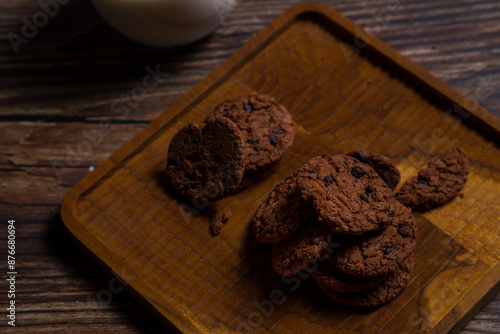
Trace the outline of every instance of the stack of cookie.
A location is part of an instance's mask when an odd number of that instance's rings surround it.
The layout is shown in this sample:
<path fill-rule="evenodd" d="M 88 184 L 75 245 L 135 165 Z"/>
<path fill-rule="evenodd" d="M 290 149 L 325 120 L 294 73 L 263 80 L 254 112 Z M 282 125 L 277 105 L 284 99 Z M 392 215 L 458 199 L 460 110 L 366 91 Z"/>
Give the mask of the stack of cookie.
<path fill-rule="evenodd" d="M 182 128 L 173 138 L 168 149 L 167 172 L 169 182 L 182 196 L 199 208 L 203 208 L 209 203 L 227 196 L 233 192 L 246 186 L 263 175 L 269 168 L 273 166 L 292 145 L 294 136 L 294 125 L 290 113 L 273 98 L 266 95 L 252 94 L 234 98 L 226 101 L 216 107 L 203 124 L 189 124 Z"/>
<path fill-rule="evenodd" d="M 313 158 L 299 170 L 278 184 L 258 210 L 253 222 L 254 233 L 260 242 L 273 244 L 272 251 L 273 267 L 277 273 L 287 276 L 294 275 L 302 270 L 308 271 L 316 280 L 321 289 L 331 298 L 344 304 L 371 307 L 387 303 L 398 295 L 408 284 L 413 267 L 413 255 L 416 243 L 416 223 L 411 210 L 396 200 L 392 191 L 401 178 L 399 172 L 386 156 L 360 151 L 344 155 L 325 155 Z"/>

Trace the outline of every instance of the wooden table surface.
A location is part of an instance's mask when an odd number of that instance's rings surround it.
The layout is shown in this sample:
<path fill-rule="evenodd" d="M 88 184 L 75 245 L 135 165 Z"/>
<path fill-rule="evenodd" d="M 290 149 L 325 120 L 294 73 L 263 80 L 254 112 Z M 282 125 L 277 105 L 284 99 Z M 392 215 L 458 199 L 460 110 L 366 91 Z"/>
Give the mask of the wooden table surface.
<path fill-rule="evenodd" d="M 58 13 L 20 44 L 16 54 L 9 40 L 9 32 L 22 35 L 23 19 L 31 22 L 41 9 L 38 0 L 0 1 L 0 216 L 4 223 L 0 235 L 1 269 L 3 277 L 7 271 L 7 220 L 15 219 L 16 230 L 16 328 L 8 326 L 5 315 L 0 316 L 0 331 L 67 332 L 152 333 L 168 332 L 164 326 L 115 281 L 96 265 L 69 239 L 59 215 L 61 201 L 72 186 L 237 50 L 252 36 L 288 7 L 300 1 L 292 0 L 243 1 L 215 33 L 196 44 L 177 50 L 146 47 L 129 41 L 112 30 L 98 15 L 88 0 L 71 0 L 60 7 Z M 475 99 L 489 111 L 500 117 L 500 2 L 493 0 L 359 0 L 330 0 L 325 2 L 370 31 L 397 50 L 464 94 Z M 462 333 L 500 333 L 500 296 L 496 296 L 466 327 Z M 142 84 L 148 66 L 163 73 L 157 87 L 147 90 L 146 97 L 134 95 Z M 0 306 L 3 315 L 7 304 L 7 283 L 2 283 Z M 113 123 L 108 131 L 101 131 L 101 121 Z"/>

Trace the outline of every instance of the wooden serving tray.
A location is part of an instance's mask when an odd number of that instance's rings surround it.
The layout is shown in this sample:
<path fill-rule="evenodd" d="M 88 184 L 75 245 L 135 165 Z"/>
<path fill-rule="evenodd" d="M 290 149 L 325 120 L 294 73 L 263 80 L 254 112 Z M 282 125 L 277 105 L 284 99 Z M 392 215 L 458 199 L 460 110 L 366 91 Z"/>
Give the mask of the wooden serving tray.
<path fill-rule="evenodd" d="M 61 214 L 71 235 L 97 260 L 172 327 L 187 333 L 246 332 L 307 333 L 327 332 L 352 333 L 431 333 L 456 332 L 498 291 L 500 274 L 500 147 L 500 120 L 472 102 L 330 8 L 317 3 L 302 3 L 286 11 L 205 79 L 73 188 L 64 201 Z M 419 232 L 415 271 L 410 285 L 397 299 L 380 308 L 364 310 L 342 306 L 326 298 L 310 277 L 283 280 L 271 268 L 270 246 L 257 243 L 250 226 L 255 211 L 278 181 L 316 155 L 364 149 L 382 153 L 397 161 L 403 180 L 416 173 L 434 155 L 453 147 L 464 147 L 473 167 L 463 194 L 445 206 L 418 216 Z M 183 126 L 191 122 L 201 122 L 222 99 L 254 91 L 271 94 L 292 112 L 296 126 L 296 137 L 293 146 L 267 178 L 238 193 L 213 204 L 214 208 L 232 211 L 233 215 L 218 238 L 210 236 L 207 213 L 194 211 L 169 190 L 164 180 L 167 148 L 172 137 Z"/>

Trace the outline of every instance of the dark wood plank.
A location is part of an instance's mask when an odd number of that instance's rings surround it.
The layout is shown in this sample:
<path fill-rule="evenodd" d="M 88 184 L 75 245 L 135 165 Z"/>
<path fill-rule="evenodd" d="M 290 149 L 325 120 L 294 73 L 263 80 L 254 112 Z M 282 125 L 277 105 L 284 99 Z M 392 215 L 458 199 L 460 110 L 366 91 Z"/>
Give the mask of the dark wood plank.
<path fill-rule="evenodd" d="M 264 1 L 243 1 L 214 34 L 199 43 L 179 50 L 168 50 L 141 46 L 126 40 L 107 26 L 87 1 L 72 0 L 16 55 L 5 37 L 8 32 L 20 32 L 23 16 L 30 17 L 40 9 L 36 0 L 0 1 L 0 181 L 2 192 L 0 199 L 0 214 L 5 219 L 16 219 L 18 223 L 19 262 L 22 269 L 18 286 L 24 290 L 18 300 L 21 309 L 27 314 L 19 313 L 19 325 L 38 332 L 68 331 L 131 332 L 164 332 L 164 327 L 126 292 L 113 294 L 111 302 L 97 300 L 98 293 L 107 289 L 110 279 L 68 240 L 59 217 L 59 204 L 71 185 L 88 173 L 88 168 L 102 161 L 141 128 L 179 98 L 286 8 L 299 1 L 292 0 Z M 362 26 L 373 26 L 369 30 L 393 47 L 466 95 L 476 97 L 482 106 L 499 117 L 500 87 L 500 3 L 492 0 L 478 1 L 471 0 L 401 1 L 401 8 L 387 16 L 389 2 L 385 0 L 345 1 L 324 1 Z M 127 124 L 117 124 L 118 130 L 75 166 L 67 167 L 63 160 L 68 153 L 62 139 L 58 144 L 58 132 L 72 146 L 86 139 L 78 129 L 94 129 L 100 120 L 120 121 Z M 464 333 L 497 333 L 500 328 L 500 296 L 496 298 L 465 327 Z M 169 74 L 139 102 L 130 98 L 131 89 L 141 84 L 147 66 L 157 67 Z M 57 177 L 50 164 L 54 159 L 63 165 L 64 175 L 62 183 Z M 0 231 L 0 248 L 4 252 L 5 231 Z M 115 100 L 118 106 L 128 106 L 127 111 L 110 107 Z M 0 307 L 4 306 L 5 299 L 0 297 Z M 2 321 L 2 330 L 9 330 Z"/>

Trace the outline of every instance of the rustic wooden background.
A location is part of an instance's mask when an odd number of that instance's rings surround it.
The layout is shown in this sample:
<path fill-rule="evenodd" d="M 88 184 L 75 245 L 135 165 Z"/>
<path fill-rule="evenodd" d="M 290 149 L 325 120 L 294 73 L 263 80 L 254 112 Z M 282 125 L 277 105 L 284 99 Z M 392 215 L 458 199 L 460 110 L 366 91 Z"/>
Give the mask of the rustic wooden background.
<path fill-rule="evenodd" d="M 17 284 L 16 289 L 17 331 L 52 332 L 57 331 L 131 333 L 165 332 L 166 328 L 78 249 L 68 238 L 59 215 L 61 200 L 73 185 L 215 68 L 281 12 L 299 0 L 271 0 L 243 1 L 215 33 L 196 44 L 176 50 L 145 47 L 129 41 L 114 32 L 98 15 L 88 0 L 72 0 L 60 7 L 59 12 L 15 53 L 7 37 L 10 31 L 21 35 L 24 15 L 30 21 L 41 9 L 37 0 L 0 1 L 0 217 L 4 222 L 15 218 L 17 231 Z M 375 34 L 390 45 L 466 95 L 476 98 L 483 107 L 500 117 L 500 2 L 493 0 L 330 0 L 323 1 Z M 498 296 L 468 324 L 463 333 L 500 333 L 500 296 Z M 167 73 L 157 87 L 147 91 L 147 97 L 133 97 L 134 87 L 141 86 L 147 65 Z M 6 227 L 0 231 L 0 253 L 6 255 Z M 4 309 L 7 301 L 6 292 L 1 292 L 0 309 Z M 102 131 L 101 121 L 112 122 L 109 131 Z M 0 329 L 7 330 L 6 317 L 1 316 Z M 2 276 L 7 272 L 6 261 L 2 260 L 0 265 Z M 394 11 L 393 3 L 399 3 L 399 11 Z"/>

